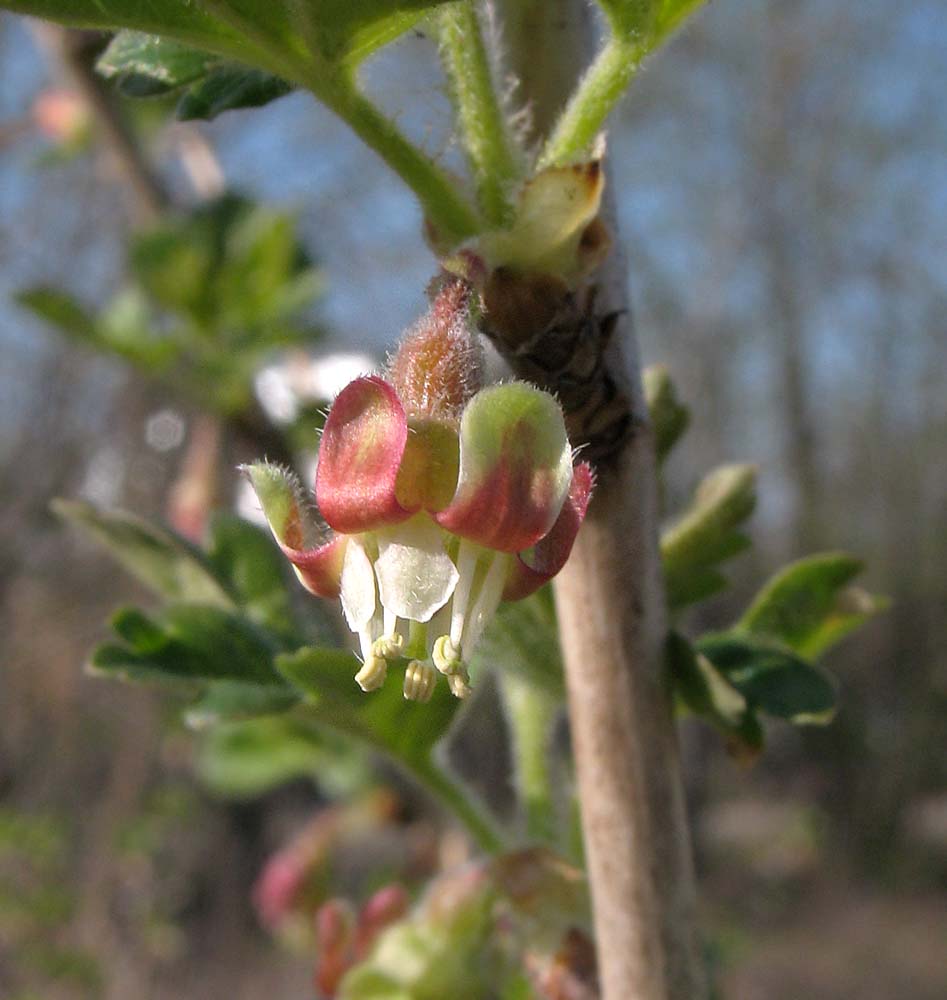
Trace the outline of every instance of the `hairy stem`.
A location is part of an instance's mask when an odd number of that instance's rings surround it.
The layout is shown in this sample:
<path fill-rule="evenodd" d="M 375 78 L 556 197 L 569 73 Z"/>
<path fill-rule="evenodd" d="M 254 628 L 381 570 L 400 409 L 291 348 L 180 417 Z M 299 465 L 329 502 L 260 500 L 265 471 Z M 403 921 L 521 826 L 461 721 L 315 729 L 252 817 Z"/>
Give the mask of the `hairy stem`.
<path fill-rule="evenodd" d="M 587 152 L 604 125 L 607 117 L 621 97 L 641 62 L 637 44 L 614 37 L 607 42 L 585 74 L 540 154 L 539 167 L 560 165 L 575 160 Z"/>
<path fill-rule="evenodd" d="M 477 13 L 473 6 L 464 3 L 445 6 L 437 17 L 442 63 L 449 82 L 458 122 L 476 186 L 480 207 L 490 223 L 500 225 L 508 221 L 511 209 L 509 198 L 510 189 L 519 173 L 515 148 L 497 92 Z"/>
<path fill-rule="evenodd" d="M 434 227 L 441 239 L 450 244 L 456 243 L 474 234 L 482 228 L 480 219 L 459 190 L 459 181 L 446 174 L 424 153 L 406 138 L 389 118 L 358 90 L 354 83 L 323 97 L 328 106 L 347 122 L 360 138 L 384 160 L 418 197 L 427 219 Z"/>

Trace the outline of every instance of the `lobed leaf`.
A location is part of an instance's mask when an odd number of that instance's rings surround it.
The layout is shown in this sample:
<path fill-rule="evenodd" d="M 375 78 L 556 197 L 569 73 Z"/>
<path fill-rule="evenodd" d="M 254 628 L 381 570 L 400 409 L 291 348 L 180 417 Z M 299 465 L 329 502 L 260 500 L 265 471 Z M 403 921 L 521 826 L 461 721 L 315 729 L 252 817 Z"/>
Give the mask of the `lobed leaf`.
<path fill-rule="evenodd" d="M 235 63 L 217 66 L 184 93 L 176 108 L 176 117 L 181 121 L 202 120 L 212 120 L 225 111 L 260 107 L 288 94 L 294 89 L 293 84 L 259 69 L 245 67 Z"/>
<path fill-rule="evenodd" d="M 749 540 L 736 529 L 752 514 L 756 502 L 755 487 L 756 471 L 753 466 L 736 464 L 721 467 L 711 472 L 699 485 L 693 503 L 661 536 L 661 551 L 670 608 L 676 610 L 710 595 L 726 585 L 726 581 L 716 567 L 750 546 Z"/>
<path fill-rule="evenodd" d="M 760 591 L 745 614 L 735 626 L 735 630 L 774 639 L 784 644 L 806 659 L 815 660 L 851 632 L 887 606 L 887 601 L 849 584 L 863 569 L 861 561 L 842 552 L 829 552 L 800 559 L 781 570 Z"/>
<path fill-rule="evenodd" d="M 431 700 L 425 704 L 408 701 L 403 697 L 400 679 L 390 676 L 382 687 L 369 694 L 363 693 L 353 679 L 359 665 L 353 653 L 340 650 L 306 647 L 295 652 L 277 656 L 276 666 L 281 675 L 305 696 L 307 709 L 312 718 L 386 753 L 416 772 L 424 774 L 431 768 L 431 755 L 435 746 L 446 733 L 460 704 L 443 682 L 437 684 Z"/>
<path fill-rule="evenodd" d="M 115 82 L 122 93 L 132 97 L 144 97 L 161 95 L 181 88 L 205 77 L 209 70 L 221 60 L 219 56 L 192 48 L 175 40 L 137 31 L 121 31 L 113 39 L 97 61 L 96 68 L 99 74 Z"/>
<path fill-rule="evenodd" d="M 238 615 L 214 606 L 195 604 L 171 604 L 152 617 L 136 608 L 120 608 L 112 618 L 112 628 L 123 642 L 100 646 L 93 654 L 89 667 L 95 672 L 119 675 L 134 680 L 181 681 L 189 682 L 232 681 L 264 685 L 285 686 L 273 665 L 273 659 L 280 646 L 274 637 Z"/>
<path fill-rule="evenodd" d="M 136 578 L 160 596 L 170 601 L 190 601 L 227 610 L 234 609 L 234 599 L 200 550 L 176 534 L 156 526 L 134 515 L 119 511 L 104 511 L 88 503 L 56 499 L 51 506 L 57 515 L 80 529 L 104 547 Z"/>
<path fill-rule="evenodd" d="M 323 729 L 303 720 L 285 716 L 275 716 L 219 726 L 207 734 L 198 751 L 196 765 L 200 777 L 216 793 L 230 797 L 249 798 L 261 795 L 289 781 L 299 778 L 318 780 L 320 786 L 334 792 L 350 791 L 367 780 L 367 761 L 349 743 L 344 743 Z"/>
<path fill-rule="evenodd" d="M 791 650 L 772 641 L 730 632 L 702 636 L 694 646 L 746 700 L 748 706 L 797 724 L 825 724 L 833 719 L 836 703 L 836 688 L 826 672 L 803 659 Z"/>

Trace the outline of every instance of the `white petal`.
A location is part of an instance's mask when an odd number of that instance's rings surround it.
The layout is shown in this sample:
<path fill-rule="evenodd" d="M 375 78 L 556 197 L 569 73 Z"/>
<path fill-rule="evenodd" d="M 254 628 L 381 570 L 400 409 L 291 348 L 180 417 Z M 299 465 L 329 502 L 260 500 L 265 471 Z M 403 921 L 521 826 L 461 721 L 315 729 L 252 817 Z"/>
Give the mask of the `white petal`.
<path fill-rule="evenodd" d="M 450 598 L 458 581 L 458 572 L 444 548 L 441 531 L 425 514 L 396 527 L 379 533 L 379 556 L 375 564 L 381 602 L 385 609 L 402 618 L 426 623 Z"/>
<path fill-rule="evenodd" d="M 372 564 L 361 543 L 352 537 L 346 547 L 341 577 L 341 601 L 345 618 L 353 632 L 359 632 L 371 619 L 376 609 L 376 598 L 375 579 Z"/>

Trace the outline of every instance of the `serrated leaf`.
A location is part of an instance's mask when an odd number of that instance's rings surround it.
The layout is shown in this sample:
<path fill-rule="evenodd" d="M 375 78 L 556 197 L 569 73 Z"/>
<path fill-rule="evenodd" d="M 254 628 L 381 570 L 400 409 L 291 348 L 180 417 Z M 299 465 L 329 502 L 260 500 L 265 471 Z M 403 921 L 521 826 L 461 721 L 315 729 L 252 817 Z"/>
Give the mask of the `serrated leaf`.
<path fill-rule="evenodd" d="M 196 765 L 200 777 L 216 793 L 230 797 L 245 798 L 256 797 L 298 777 L 317 780 L 322 787 L 337 795 L 364 785 L 368 775 L 367 761 L 352 746 L 305 721 L 282 716 L 266 718 L 218 726 L 206 735 L 198 751 Z"/>
<path fill-rule="evenodd" d="M 861 561 L 845 553 L 831 552 L 807 557 L 790 564 L 778 573 L 764 586 L 740 621 L 736 623 L 735 630 L 777 639 L 806 659 L 815 660 L 851 632 L 887 606 L 888 602 L 850 584 L 863 568 Z"/>
<path fill-rule="evenodd" d="M 564 679 L 556 616 L 551 587 L 547 586 L 524 600 L 501 604 L 495 617 L 478 643 L 471 663 L 474 679 L 483 670 L 510 671 L 558 698 L 564 697 Z"/>
<path fill-rule="evenodd" d="M 171 601 L 190 601 L 225 609 L 233 609 L 234 602 L 202 553 L 183 538 L 129 513 L 101 510 L 88 503 L 58 499 L 52 502 L 51 507 L 58 516 L 79 528 L 109 551 L 130 573 L 160 596 Z"/>
<path fill-rule="evenodd" d="M 203 729 L 227 722 L 242 721 L 258 717 L 284 713 L 299 702 L 299 694 L 293 688 L 234 681 L 216 681 L 208 683 L 204 691 L 188 708 L 185 714 L 185 720 L 192 729 Z"/>
<path fill-rule="evenodd" d="M 746 699 L 715 666 L 708 658 L 700 653 L 680 634 L 672 631 L 668 637 L 666 654 L 674 692 L 679 705 L 713 725 L 724 735 L 731 753 L 744 760 L 753 760 L 763 748 L 763 732 L 755 713 L 748 704 Z"/>
<path fill-rule="evenodd" d="M 653 365 L 645 368 L 642 374 L 645 396 L 654 435 L 656 453 L 659 464 L 663 462 L 685 432 L 690 422 L 690 413 L 687 407 L 679 402 L 674 384 L 665 366 L 661 365 Z"/>
<path fill-rule="evenodd" d="M 161 95 L 181 88 L 203 78 L 220 60 L 219 56 L 192 48 L 174 40 L 140 32 L 127 30 L 117 33 L 97 62 L 95 67 L 101 75 L 116 82 L 121 92 L 130 97 L 144 97 Z"/>
<path fill-rule="evenodd" d="M 756 472 L 754 466 L 735 464 L 714 469 L 699 485 L 692 504 L 675 522 L 661 534 L 661 552 L 669 603 L 672 610 L 677 610 L 720 589 L 727 582 L 715 567 L 749 547 L 749 539 L 737 530 L 753 511 L 756 502 L 755 485 Z"/>
<path fill-rule="evenodd" d="M 273 667 L 273 658 L 280 646 L 276 640 L 244 618 L 214 606 L 194 604 L 171 604 L 152 617 L 135 608 L 122 608 L 112 618 L 113 629 L 125 644 L 106 644 L 94 652 L 89 665 L 94 672 L 119 674 L 133 680 L 186 681 L 233 681 L 282 687 L 284 683 Z"/>
<path fill-rule="evenodd" d="M 309 647 L 277 657 L 276 669 L 306 696 L 307 708 L 315 719 L 389 754 L 415 771 L 424 772 L 430 767 L 432 749 L 446 733 L 460 704 L 440 677 L 430 702 L 424 704 L 410 701 L 403 697 L 399 667 L 394 665 L 389 670 L 389 676 L 381 688 L 368 694 L 362 692 L 353 679 L 360 666 L 354 654 L 345 651 Z"/>
<path fill-rule="evenodd" d="M 280 631 L 289 631 L 292 626 L 289 593 L 286 586 L 284 570 L 285 561 L 267 533 L 246 521 L 233 515 L 217 514 L 212 521 L 207 559 L 218 576 L 226 581 L 239 604 L 254 621 Z"/>
<path fill-rule="evenodd" d="M 836 703 L 836 691 L 834 683 L 826 672 L 803 659 L 791 650 L 770 640 L 730 632 L 703 636 L 694 645 L 746 700 L 749 707 L 797 724 L 825 724 L 833 719 Z"/>
<path fill-rule="evenodd" d="M 232 64 L 214 68 L 206 77 L 189 88 L 179 101 L 175 114 L 178 119 L 184 121 L 213 119 L 225 111 L 260 107 L 288 94 L 294 89 L 294 85 L 262 70 Z"/>

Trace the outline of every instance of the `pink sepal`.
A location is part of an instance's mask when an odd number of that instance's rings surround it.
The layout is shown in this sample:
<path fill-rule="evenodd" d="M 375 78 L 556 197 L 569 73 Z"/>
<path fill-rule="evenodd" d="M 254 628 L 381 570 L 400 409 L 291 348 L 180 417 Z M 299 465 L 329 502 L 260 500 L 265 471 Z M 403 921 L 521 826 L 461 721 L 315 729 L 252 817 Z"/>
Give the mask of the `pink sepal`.
<path fill-rule="evenodd" d="M 575 467 L 569 493 L 558 518 L 549 533 L 536 544 L 529 555 L 530 563 L 526 562 L 523 557 L 526 553 L 520 553 L 512 563 L 510 573 L 504 589 L 503 600 L 514 601 L 527 597 L 559 572 L 567 560 L 579 529 L 586 513 L 594 483 L 594 476 L 588 463 L 581 463 Z"/>
<path fill-rule="evenodd" d="M 476 394 L 463 411 L 460 430 L 460 465 L 456 493 L 448 506 L 435 514 L 435 520 L 449 532 L 493 550 L 514 553 L 532 547 L 552 529 L 566 496 L 572 476 L 572 461 L 561 410 L 552 395 L 525 383 L 515 382 L 487 387 Z"/>
<path fill-rule="evenodd" d="M 296 549 L 281 543 L 280 548 L 293 565 L 300 581 L 309 591 L 317 596 L 331 599 L 338 598 L 340 594 L 342 569 L 347 538 L 340 535 L 332 538 L 321 546 L 311 549 Z"/>
<path fill-rule="evenodd" d="M 406 520 L 413 512 L 402 507 L 396 499 L 395 484 L 407 441 L 408 427 L 405 412 L 392 386 L 379 376 L 359 377 L 344 388 L 333 404 L 322 436 L 316 482 L 317 505 L 325 521 L 339 533 L 354 534 Z"/>

